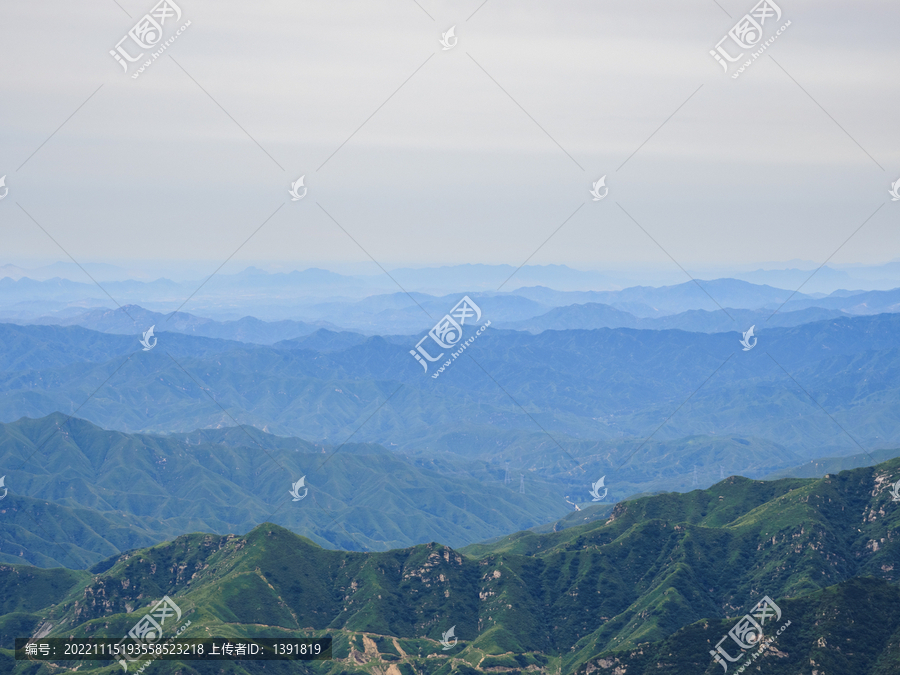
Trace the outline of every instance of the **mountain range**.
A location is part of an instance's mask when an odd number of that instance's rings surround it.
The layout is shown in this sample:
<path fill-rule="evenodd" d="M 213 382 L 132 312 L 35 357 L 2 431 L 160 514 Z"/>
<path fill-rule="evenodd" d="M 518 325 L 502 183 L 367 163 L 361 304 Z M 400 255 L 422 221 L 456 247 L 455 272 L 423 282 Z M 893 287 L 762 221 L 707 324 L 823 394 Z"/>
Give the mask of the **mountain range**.
<path fill-rule="evenodd" d="M 236 275 L 216 275 L 205 281 L 175 282 L 169 280 L 108 282 L 99 285 L 65 280 L 0 279 L 0 316 L 12 322 L 75 325 L 114 332 L 134 332 L 164 319 L 168 329 L 210 336 L 261 342 L 304 335 L 310 325 L 373 334 L 411 334 L 426 329 L 466 294 L 479 303 L 493 322 L 507 327 L 540 317 L 555 309 L 583 305 L 603 305 L 634 316 L 611 314 L 603 327 L 664 327 L 650 324 L 640 326 L 633 321 L 693 312 L 668 325 L 691 330 L 727 330 L 724 316 L 733 324 L 771 318 L 774 312 L 798 315 L 772 325 L 797 325 L 813 317 L 824 318 L 842 313 L 860 315 L 897 311 L 900 306 L 900 289 L 885 291 L 835 291 L 829 295 L 809 294 L 733 279 L 697 280 L 659 288 L 640 286 L 608 291 L 561 291 L 542 286 L 521 286 L 511 291 L 484 290 L 461 283 L 454 292 L 431 294 L 403 286 L 368 289 L 344 288 L 341 276 L 321 269 L 271 275 L 250 269 Z M 569 327 L 599 327 L 596 307 L 588 323 Z M 553 314 L 538 322 L 541 330 L 552 327 Z M 123 306 L 122 316 L 107 313 Z M 800 310 L 828 310 L 817 315 Z M 264 329 L 259 320 L 273 324 Z"/>
<path fill-rule="evenodd" d="M 0 466 L 4 467 L 7 496 L 0 501 L 0 563 L 23 562 L 44 566 L 88 567 L 116 552 L 154 544 L 184 532 L 201 530 L 216 533 L 246 531 L 267 520 L 300 532 L 321 545 L 356 550 L 385 550 L 439 538 L 460 546 L 562 518 L 573 508 L 563 501 L 564 484 L 529 479 L 527 493 L 519 493 L 519 482 L 505 485 L 503 467 L 483 461 L 464 461 L 454 457 L 413 458 L 374 444 L 321 445 L 238 427 L 163 436 L 106 431 L 82 420 L 57 413 L 45 418 L 0 425 Z M 292 499 L 290 487 L 303 477 L 300 500 Z"/>
<path fill-rule="evenodd" d="M 557 307 L 536 316 L 530 315 L 545 308 L 513 296 L 482 298 L 474 293 L 476 300 L 502 319 L 491 322 L 498 328 L 527 331 L 535 334 L 548 330 L 615 328 L 639 328 L 651 330 L 677 329 L 693 332 L 730 332 L 741 326 L 758 324 L 773 327 L 793 326 L 849 315 L 844 310 L 815 307 L 789 312 L 762 309 L 752 310 L 692 310 L 664 316 L 640 304 L 636 311 L 656 315 L 640 317 L 610 305 L 592 302 Z M 329 321 L 320 320 L 313 322 L 286 320 L 267 322 L 248 316 L 234 321 L 218 321 L 182 312 L 167 315 L 147 310 L 137 305 L 129 305 L 115 310 L 95 309 L 65 318 L 47 318 L 28 323 L 35 325 L 78 326 L 101 332 L 135 335 L 152 326 L 171 332 L 267 345 L 309 335 L 320 329 L 350 334 L 356 331 L 344 331 Z M 414 332 L 421 327 L 424 315 L 417 308 L 412 317 L 407 316 L 411 310 L 382 307 L 373 308 L 378 318 L 373 326 L 407 327 Z M 452 300 L 442 299 L 443 305 L 420 298 L 425 308 L 437 313 Z M 408 301 L 406 296 L 395 295 L 383 297 L 394 305 Z M 335 317 L 338 322 L 348 317 L 342 315 Z M 368 336 L 368 330 L 357 335 Z M 506 320 L 502 317 L 512 317 L 516 320 Z M 357 323 L 352 316 L 348 322 Z"/>
<path fill-rule="evenodd" d="M 515 460 L 518 469 L 544 469 L 551 476 L 569 475 L 590 456 L 589 475 L 622 471 L 619 486 L 661 471 L 690 472 L 693 464 L 741 472 L 774 471 L 814 458 L 896 446 L 899 442 L 900 314 L 883 314 L 818 321 L 793 327 L 756 329 L 759 343 L 751 352 L 741 349 L 741 333 L 692 333 L 679 330 L 610 329 L 545 331 L 539 334 L 490 328 L 437 380 L 427 375 L 409 353 L 421 336 L 367 337 L 323 332 L 266 346 L 158 331 L 158 347 L 142 352 L 136 336 L 111 335 L 73 327 L 0 325 L 0 422 L 43 417 L 57 411 L 76 414 L 103 427 L 128 432 L 172 433 L 239 424 L 334 445 L 351 437 L 416 454 L 438 451 L 497 461 Z M 680 452 L 677 467 L 660 463 L 657 441 L 689 448 L 686 439 L 719 439 L 697 447 L 696 457 Z M 728 437 L 750 446 L 729 456 L 717 449 Z"/>
<path fill-rule="evenodd" d="M 526 320 L 511 322 L 498 322 L 497 327 L 515 330 L 521 330 L 536 334 L 548 330 L 591 330 L 601 328 L 636 328 L 652 330 L 678 329 L 690 332 L 733 332 L 738 327 L 748 327 L 752 325 L 764 325 L 768 327 L 787 327 L 847 316 L 842 310 L 813 307 L 803 310 L 784 312 L 765 309 L 749 310 L 730 309 L 713 311 L 701 310 L 688 310 L 677 314 L 640 318 L 632 314 L 601 303 L 585 303 L 556 308 L 542 315 Z"/>
<path fill-rule="evenodd" d="M 732 476 L 705 490 L 650 496 L 619 503 L 609 517 L 545 534 L 524 532 L 458 550 L 435 542 L 375 554 L 328 550 L 275 524 L 262 524 L 245 535 L 188 534 L 169 543 L 115 555 L 85 571 L 6 565 L 0 568 L 0 658 L 7 673 L 32 673 L 35 664 L 12 661 L 13 636 L 121 636 L 164 595 L 179 606 L 185 637 L 332 637 L 334 661 L 304 662 L 303 672 L 330 674 L 359 672 L 440 675 L 522 671 L 683 675 L 722 673 L 713 657 L 721 645 L 731 660 L 779 675 L 807 672 L 887 675 L 900 669 L 900 595 L 896 583 L 900 560 L 900 509 L 891 497 L 891 484 L 900 473 L 900 459 L 817 479 L 789 479 L 767 482 Z M 763 604 L 767 611 L 756 615 L 771 643 L 760 653 L 739 647 L 728 633 Z M 194 663 L 196 673 L 222 667 L 234 675 L 296 672 L 297 665 L 270 662 Z M 115 663 L 82 662 L 80 673 L 112 673 Z M 440 641 L 452 626 L 458 641 L 445 648 Z"/>
<path fill-rule="evenodd" d="M 742 663 L 774 673 L 895 673 L 900 663 L 897 515 L 890 489 L 900 476 L 900 290 L 807 294 L 731 279 L 606 291 L 560 291 L 537 285 L 500 293 L 463 285 L 480 311 L 442 320 L 463 295 L 439 290 L 462 272 L 449 268 L 440 273 L 397 270 L 406 294 L 319 269 L 274 276 L 255 270 L 211 280 L 185 305 L 191 282 L 117 282 L 101 285 L 132 304 L 111 310 L 90 299 L 99 288 L 65 281 L 0 280 L 0 311 L 17 322 L 0 324 L 0 610 L 0 671 L 54 673 L 56 667 L 11 662 L 11 637 L 121 634 L 163 594 L 178 601 L 197 636 L 332 635 L 336 660 L 298 666 L 306 673 L 396 675 L 507 673 L 712 673 L 733 662 L 715 649 L 741 618 L 767 602 L 787 624 L 765 633 L 776 640 L 765 653 L 744 652 Z M 153 666 L 161 672 L 288 673 L 298 664 L 194 664 Z M 81 664 L 80 672 L 117 673 L 119 665 Z M 499 270 L 469 269 L 481 281 Z M 452 627 L 460 643 L 440 644 Z M 138 339 L 153 325 L 153 343 Z"/>
<path fill-rule="evenodd" d="M 424 292 L 446 293 L 462 287 L 480 291 L 494 290 L 506 280 L 514 281 L 513 287 L 542 285 L 565 290 L 604 288 L 622 288 L 640 283 L 651 283 L 662 286 L 683 281 L 684 273 L 676 268 L 629 267 L 599 271 L 574 269 L 565 265 L 524 265 L 519 268 L 508 265 L 462 264 L 431 267 L 388 269 L 390 275 L 406 288 Z M 822 266 L 811 261 L 794 261 L 737 267 L 715 266 L 692 270 L 695 278 L 714 278 L 726 276 L 756 284 L 764 284 L 784 288 L 807 287 L 807 292 L 830 293 L 837 289 L 864 288 L 885 290 L 894 287 L 900 267 L 897 261 L 879 265 Z M 146 281 L 162 278 L 177 280 L 203 280 L 211 271 L 208 262 L 178 263 L 168 260 L 157 260 L 115 264 L 86 262 L 82 265 L 62 261 L 47 265 L 27 266 L 10 264 L 0 265 L 0 278 L 47 280 L 59 278 L 75 281 L 86 281 L 86 272 L 101 283 L 132 279 Z M 356 266 L 356 273 L 331 271 L 323 280 L 350 286 L 354 284 L 369 289 L 390 288 L 393 283 L 377 268 Z M 258 274 L 290 274 L 301 271 L 295 264 L 281 265 L 264 262 L 267 271 L 252 266 L 243 270 Z"/>

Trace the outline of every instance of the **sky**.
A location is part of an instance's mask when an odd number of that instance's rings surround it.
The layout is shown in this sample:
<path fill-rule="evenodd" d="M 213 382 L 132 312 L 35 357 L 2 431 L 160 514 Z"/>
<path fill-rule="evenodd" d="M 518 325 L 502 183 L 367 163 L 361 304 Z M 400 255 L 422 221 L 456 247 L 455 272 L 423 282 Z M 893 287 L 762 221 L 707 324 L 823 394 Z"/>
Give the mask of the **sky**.
<path fill-rule="evenodd" d="M 249 261 L 304 266 L 366 268 L 460 264 L 564 264 L 580 269 L 635 266 L 677 270 L 745 268 L 761 260 L 877 264 L 900 258 L 900 205 L 888 193 L 900 176 L 896 33 L 900 12 L 897 2 L 778 2 L 783 17 L 763 25 L 764 42 L 789 20 L 790 24 L 736 80 L 709 53 L 755 4 L 741 0 L 541 2 L 522 0 L 237 3 L 176 0 L 182 15 L 163 24 L 163 40 L 191 22 L 136 79 L 109 54 L 155 3 L 133 0 L 83 3 L 7 1 L 0 30 L 0 170 L 9 192 L 0 203 L 0 263 L 41 259 L 115 263 L 125 260 L 207 261 L 235 273 Z M 293 202 L 288 190 L 303 175 L 305 196 Z M 604 199 L 593 200 L 591 185 L 605 175 Z M 453 26 L 454 34 L 446 50 L 439 40 Z M 134 56 L 141 51 L 128 37 L 124 49 Z"/>

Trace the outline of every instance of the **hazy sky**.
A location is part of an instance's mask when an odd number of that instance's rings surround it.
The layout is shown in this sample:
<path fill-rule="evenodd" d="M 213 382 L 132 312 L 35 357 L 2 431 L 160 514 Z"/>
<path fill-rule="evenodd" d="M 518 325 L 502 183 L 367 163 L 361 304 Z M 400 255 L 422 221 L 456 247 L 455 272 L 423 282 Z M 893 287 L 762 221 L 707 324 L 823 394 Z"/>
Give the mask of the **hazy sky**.
<path fill-rule="evenodd" d="M 640 1 L 476 1 L 207 2 L 176 0 L 184 15 L 164 24 L 164 40 L 188 20 L 191 25 L 135 80 L 108 53 L 155 3 L 141 0 L 98 0 L 88 3 L 6 1 L 0 31 L 0 170 L 10 194 L 0 202 L 0 263 L 19 258 L 65 258 L 24 209 L 78 261 L 154 258 L 224 261 L 251 235 L 226 272 L 240 267 L 242 260 L 300 261 L 321 266 L 369 260 L 360 247 L 385 266 L 475 263 L 565 264 L 584 269 L 629 263 L 669 265 L 700 266 L 797 259 L 823 262 L 850 236 L 832 263 L 876 263 L 900 257 L 900 202 L 892 202 L 887 190 L 900 176 L 900 137 L 897 124 L 900 3 L 895 2 L 779 1 L 787 28 L 737 80 L 725 74 L 709 52 L 755 3 L 742 0 Z M 590 185 L 604 174 L 609 193 L 601 202 L 591 200 Z M 303 174 L 308 194 L 292 202 L 287 189 Z M 438 39 L 454 25 L 457 46 L 444 51 Z M 764 25 L 764 40 L 777 29 L 773 19 Z"/>

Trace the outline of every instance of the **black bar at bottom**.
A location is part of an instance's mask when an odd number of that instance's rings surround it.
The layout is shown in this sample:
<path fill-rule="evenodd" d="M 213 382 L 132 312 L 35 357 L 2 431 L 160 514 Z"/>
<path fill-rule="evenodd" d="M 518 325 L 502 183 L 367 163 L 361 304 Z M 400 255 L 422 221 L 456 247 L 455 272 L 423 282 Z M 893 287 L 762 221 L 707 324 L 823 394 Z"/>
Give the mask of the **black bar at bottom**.
<path fill-rule="evenodd" d="M 220 638 L 183 638 L 173 637 L 154 641 L 148 640 L 105 638 L 15 638 L 15 660 L 54 661 L 82 661 L 91 660 L 124 662 L 128 664 L 151 660 L 330 660 L 332 656 L 332 638 L 252 638 L 242 639 Z"/>

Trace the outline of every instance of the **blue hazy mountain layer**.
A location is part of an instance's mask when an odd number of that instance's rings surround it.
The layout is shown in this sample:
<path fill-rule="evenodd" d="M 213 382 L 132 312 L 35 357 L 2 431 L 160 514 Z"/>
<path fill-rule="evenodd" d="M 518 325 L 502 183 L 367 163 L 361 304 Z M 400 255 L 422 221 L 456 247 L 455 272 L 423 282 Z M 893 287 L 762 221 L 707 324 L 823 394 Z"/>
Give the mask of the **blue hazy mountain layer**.
<path fill-rule="evenodd" d="M 9 321 L 64 324 L 75 323 L 91 328 L 123 332 L 120 327 L 104 329 L 103 307 L 138 305 L 166 316 L 176 309 L 230 323 L 251 316 L 268 321 L 292 321 L 301 325 L 272 327 L 285 339 L 308 332 L 306 324 L 351 329 L 372 334 L 417 333 L 432 316 L 442 316 L 446 302 L 455 303 L 464 293 L 477 296 L 497 321 L 523 321 L 562 306 L 590 303 L 606 304 L 644 318 L 680 313 L 691 310 L 717 311 L 724 307 L 749 310 L 778 309 L 785 312 L 816 307 L 859 315 L 897 310 L 900 291 L 836 291 L 826 298 L 734 279 L 697 280 L 664 287 L 637 286 L 613 291 L 557 291 L 543 286 L 525 285 L 503 292 L 464 282 L 448 287 L 404 286 L 409 293 L 366 278 L 346 277 L 318 269 L 274 275 L 250 269 L 235 275 L 216 275 L 206 283 L 191 281 L 110 281 L 97 285 L 66 280 L 0 279 L 0 311 Z M 240 333 L 251 336 L 248 341 L 273 341 L 271 336 L 252 337 L 257 327 L 227 325 L 221 333 L 203 335 L 241 340 Z M 190 326 L 195 330 L 209 320 L 197 319 Z M 134 330 L 134 320 L 125 329 Z M 284 334 L 295 329 L 296 335 Z"/>
<path fill-rule="evenodd" d="M 547 449 L 567 462 L 566 453 L 587 445 L 600 451 L 609 444 L 627 447 L 652 435 L 657 442 L 694 436 L 753 437 L 796 453 L 799 461 L 828 454 L 840 455 L 900 443 L 898 373 L 900 315 L 886 314 L 867 317 L 846 317 L 785 328 L 756 327 L 757 345 L 743 352 L 740 332 L 694 333 L 677 330 L 614 329 L 545 331 L 537 335 L 490 328 L 436 380 L 428 376 L 409 353 L 420 337 L 368 337 L 318 333 L 301 340 L 262 346 L 157 331 L 158 347 L 142 352 L 136 338 L 102 334 L 80 328 L 2 325 L 0 336 L 0 421 L 73 412 L 104 427 L 126 431 L 174 432 L 241 423 L 279 434 L 338 443 L 351 436 L 412 452 L 446 450 L 474 457 L 526 456 Z"/>

